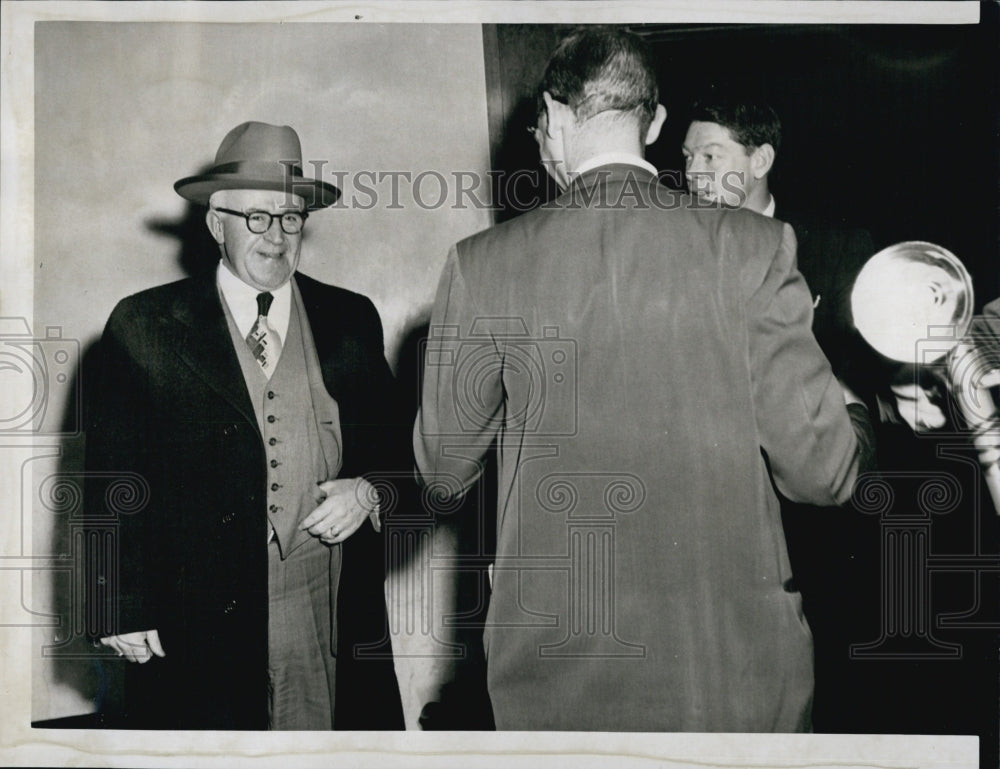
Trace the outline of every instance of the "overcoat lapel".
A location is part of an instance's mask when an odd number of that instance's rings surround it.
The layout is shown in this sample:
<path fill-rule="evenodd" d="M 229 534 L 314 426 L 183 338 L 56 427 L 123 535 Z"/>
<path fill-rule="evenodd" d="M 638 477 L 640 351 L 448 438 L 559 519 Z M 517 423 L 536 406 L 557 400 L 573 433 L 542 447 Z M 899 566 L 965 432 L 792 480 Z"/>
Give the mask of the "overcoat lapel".
<path fill-rule="evenodd" d="M 259 427 L 233 344 L 215 281 L 215 272 L 192 281 L 190 295 L 177 298 L 172 308 L 173 319 L 179 324 L 175 352 L 187 365 L 224 399 L 236 408 L 258 432 Z"/>
<path fill-rule="evenodd" d="M 337 315 L 338 308 L 330 306 L 328 293 L 325 303 L 315 290 L 316 283 L 306 276 L 296 273 L 295 278 L 306 313 L 306 318 L 311 329 L 324 383 L 330 395 L 336 400 L 340 401 L 342 395 L 338 364 L 340 358 L 339 351 L 344 339 L 344 328 Z"/>

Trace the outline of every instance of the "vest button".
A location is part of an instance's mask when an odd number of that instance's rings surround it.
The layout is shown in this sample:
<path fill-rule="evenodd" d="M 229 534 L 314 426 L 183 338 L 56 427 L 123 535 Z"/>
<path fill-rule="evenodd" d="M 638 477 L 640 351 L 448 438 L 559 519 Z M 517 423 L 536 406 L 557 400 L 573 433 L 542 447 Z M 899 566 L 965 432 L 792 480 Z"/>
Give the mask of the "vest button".
<path fill-rule="evenodd" d="M 276 417 L 272 414 L 273 415 L 268 415 L 267 420 L 269 423 L 273 423 L 276 421 Z"/>
<path fill-rule="evenodd" d="M 268 391 L 267 395 L 268 399 L 272 399 L 275 397 L 275 393 L 272 391 Z"/>
<path fill-rule="evenodd" d="M 271 490 L 276 492 L 281 488 L 280 484 L 276 483 L 272 483 L 270 489 L 271 487 Z"/>
<path fill-rule="evenodd" d="M 277 467 L 279 463 L 276 459 L 272 459 L 270 462 L 270 466 L 273 468 Z"/>
<path fill-rule="evenodd" d="M 275 504 L 270 504 L 269 509 L 272 513 L 276 513 L 278 510 L 278 506 Z"/>
<path fill-rule="evenodd" d="M 277 441 L 276 438 L 272 437 L 268 440 L 268 445 L 272 446 L 276 445 Z"/>

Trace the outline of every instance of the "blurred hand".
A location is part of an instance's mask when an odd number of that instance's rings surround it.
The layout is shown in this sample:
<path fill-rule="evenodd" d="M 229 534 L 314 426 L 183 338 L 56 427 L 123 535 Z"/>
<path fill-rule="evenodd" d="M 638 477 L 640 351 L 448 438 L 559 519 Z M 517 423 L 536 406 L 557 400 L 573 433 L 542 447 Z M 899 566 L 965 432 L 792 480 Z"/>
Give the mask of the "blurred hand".
<path fill-rule="evenodd" d="M 928 390 L 915 383 L 893 384 L 890 388 L 895 398 L 897 411 L 902 419 L 916 432 L 940 429 L 946 424 L 946 418 L 941 408 L 935 401 L 936 393 L 932 390 Z"/>
<path fill-rule="evenodd" d="M 115 650 L 119 656 L 123 656 L 131 662 L 136 662 L 143 664 L 149 661 L 154 655 L 162 658 L 166 656 L 161 644 L 157 629 L 141 631 L 101 638 L 100 643 Z"/>
<path fill-rule="evenodd" d="M 374 487 L 364 478 L 329 480 L 318 485 L 319 494 L 325 497 L 320 503 L 299 525 L 299 530 L 305 530 L 325 543 L 330 545 L 342 542 L 352 535 L 371 514 L 379 512 L 378 496 Z"/>

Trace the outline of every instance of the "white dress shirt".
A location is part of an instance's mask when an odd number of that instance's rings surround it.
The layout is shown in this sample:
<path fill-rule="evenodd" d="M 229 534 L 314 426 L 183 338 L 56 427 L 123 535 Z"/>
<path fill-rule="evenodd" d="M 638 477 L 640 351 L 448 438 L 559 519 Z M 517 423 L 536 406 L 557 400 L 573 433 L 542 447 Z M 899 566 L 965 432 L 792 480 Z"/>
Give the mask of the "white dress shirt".
<path fill-rule="evenodd" d="M 261 292 L 245 283 L 231 271 L 224 261 L 220 260 L 217 270 L 217 282 L 221 293 L 240 332 L 246 338 L 253 326 L 258 316 L 256 297 Z M 268 325 L 277 332 L 282 343 L 287 337 L 287 332 L 290 320 L 292 293 L 290 282 L 286 281 L 281 287 L 270 291 L 274 298 L 268 313 Z"/>

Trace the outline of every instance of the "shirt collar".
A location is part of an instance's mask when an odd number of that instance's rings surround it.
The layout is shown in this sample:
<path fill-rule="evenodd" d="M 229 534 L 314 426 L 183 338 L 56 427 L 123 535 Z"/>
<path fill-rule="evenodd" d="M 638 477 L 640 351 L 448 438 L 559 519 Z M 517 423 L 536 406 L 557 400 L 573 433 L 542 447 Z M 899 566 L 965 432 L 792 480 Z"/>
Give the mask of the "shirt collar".
<path fill-rule="evenodd" d="M 655 176 L 658 174 L 657 168 L 638 155 L 626 152 L 610 152 L 596 155 L 589 158 L 579 165 L 572 174 L 574 178 L 588 171 L 601 166 L 616 164 L 624 164 L 636 166 L 645 169 Z"/>
<path fill-rule="evenodd" d="M 776 207 L 775 197 L 771 194 L 769 202 L 765 209 L 761 212 L 764 216 L 773 218 L 775 213 Z"/>
<path fill-rule="evenodd" d="M 257 307 L 256 298 L 259 292 L 256 288 L 248 285 L 232 272 L 225 262 L 220 260 L 217 270 L 217 281 L 219 289 L 241 334 L 245 337 L 250 331 L 257 318 Z M 291 285 L 289 280 L 280 287 L 270 291 L 274 298 L 268 313 L 268 323 L 279 335 L 282 340 L 286 340 L 291 310 Z"/>

